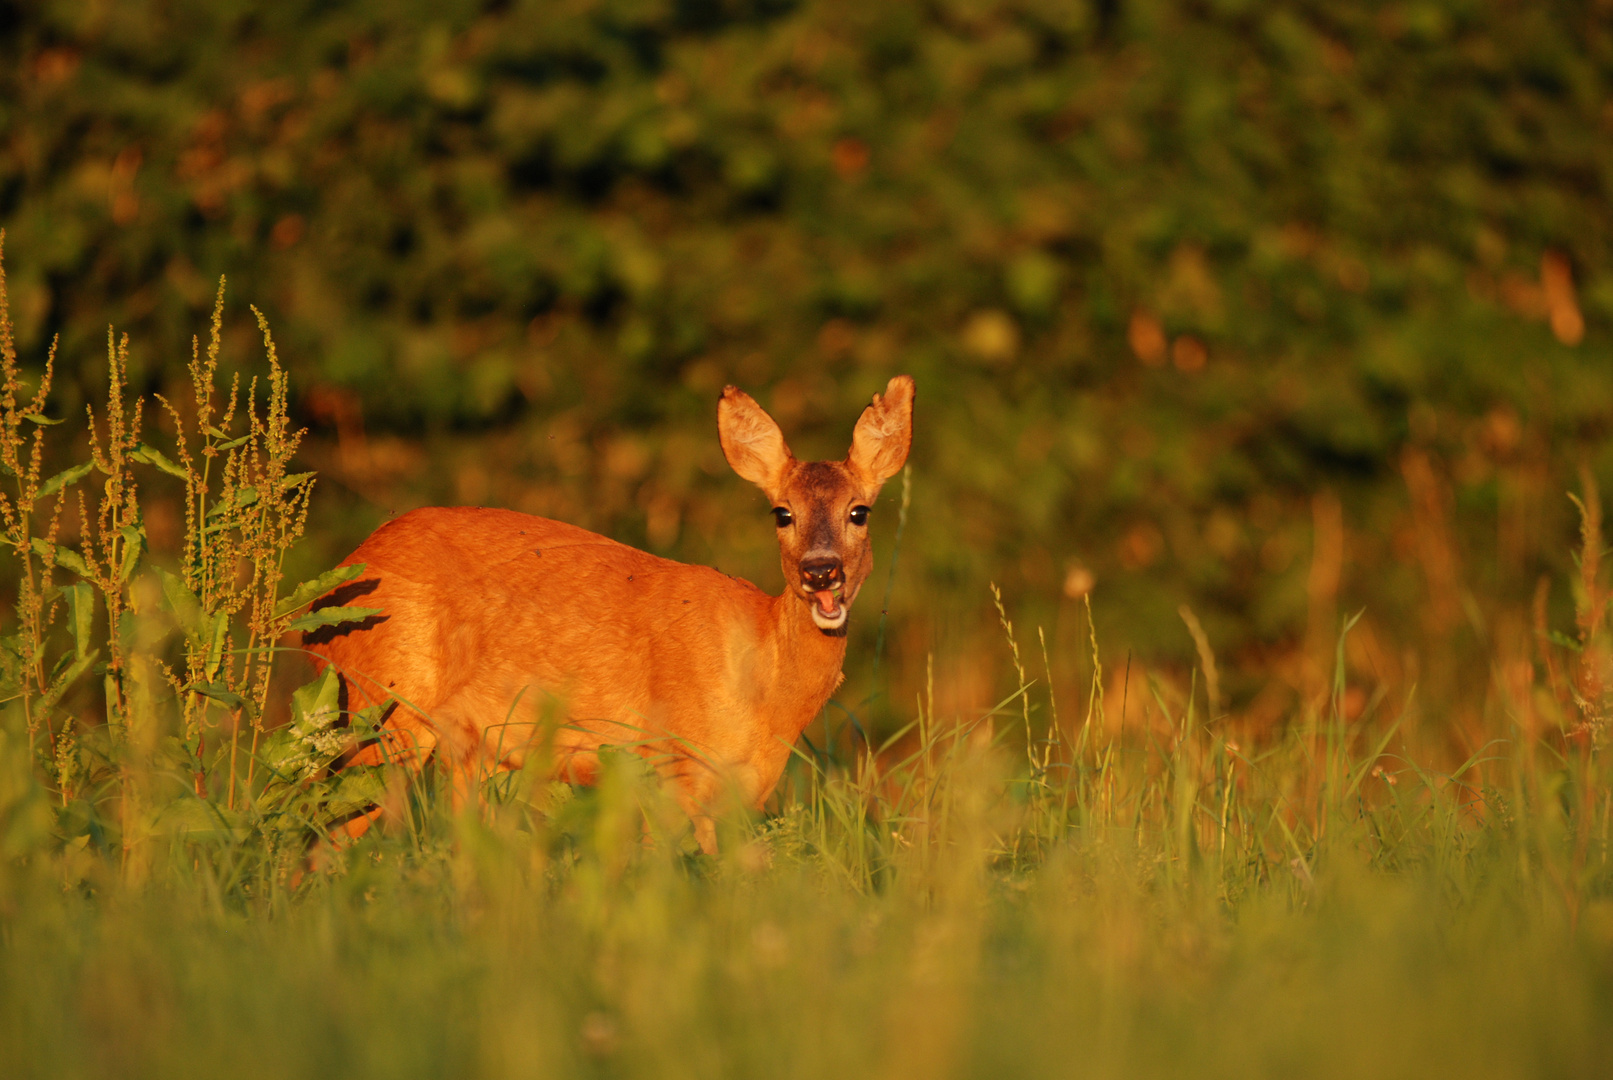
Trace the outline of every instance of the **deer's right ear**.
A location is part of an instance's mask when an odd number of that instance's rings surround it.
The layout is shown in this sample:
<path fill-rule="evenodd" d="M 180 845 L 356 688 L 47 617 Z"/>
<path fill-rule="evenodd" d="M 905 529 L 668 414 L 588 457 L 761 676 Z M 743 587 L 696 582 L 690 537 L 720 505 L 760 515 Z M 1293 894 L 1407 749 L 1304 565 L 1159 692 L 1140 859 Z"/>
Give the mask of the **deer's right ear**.
<path fill-rule="evenodd" d="M 777 490 L 793 457 L 776 422 L 747 394 L 731 385 L 724 390 L 718 406 L 719 435 L 724 455 L 736 473 L 770 493 Z"/>
<path fill-rule="evenodd" d="M 913 378 L 900 374 L 890 380 L 883 395 L 876 394 L 857 422 L 847 463 L 862 480 L 876 489 L 903 469 L 910 448 L 912 436 L 912 418 L 915 389 Z"/>

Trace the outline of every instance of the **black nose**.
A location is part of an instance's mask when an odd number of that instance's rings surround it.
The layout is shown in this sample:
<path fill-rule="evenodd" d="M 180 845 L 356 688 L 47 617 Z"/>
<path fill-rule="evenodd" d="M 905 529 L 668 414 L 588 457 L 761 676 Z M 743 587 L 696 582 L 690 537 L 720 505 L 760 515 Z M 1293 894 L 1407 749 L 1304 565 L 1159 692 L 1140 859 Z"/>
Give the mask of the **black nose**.
<path fill-rule="evenodd" d="M 842 561 L 838 558 L 822 557 L 805 560 L 799 565 L 803 584 L 814 592 L 831 588 L 843 579 Z"/>

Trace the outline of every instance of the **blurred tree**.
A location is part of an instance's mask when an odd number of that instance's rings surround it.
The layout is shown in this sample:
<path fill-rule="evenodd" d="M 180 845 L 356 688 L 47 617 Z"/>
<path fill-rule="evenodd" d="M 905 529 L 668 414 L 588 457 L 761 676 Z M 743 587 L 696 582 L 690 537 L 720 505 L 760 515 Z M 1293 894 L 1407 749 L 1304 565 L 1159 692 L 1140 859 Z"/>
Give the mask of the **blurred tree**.
<path fill-rule="evenodd" d="M 1393 625 L 1413 623 L 1430 574 L 1416 532 L 1440 498 L 1456 500 L 1463 566 L 1515 602 L 1566 547 L 1568 466 L 1601 448 L 1612 404 L 1613 11 L 1604 0 L 1544 4 L 1186 0 L 938 0 L 922 4 L 748 0 L 351 0 L 330 2 L 0 0 L 0 222 L 7 226 L 20 339 L 37 354 L 59 332 L 67 360 L 94 359 L 107 317 L 136 334 L 135 376 L 155 388 L 183 377 L 184 348 L 221 273 L 272 317 L 330 475 L 369 508 L 333 526 L 332 555 L 388 511 L 413 500 L 493 501 L 577 520 L 659 549 L 766 575 L 767 530 L 726 526 L 752 502 L 724 473 L 711 429 L 711 398 L 727 380 L 755 389 L 808 452 L 840 453 L 851 411 L 898 369 L 920 380 L 912 567 L 925 585 L 896 600 L 910 609 L 962 588 L 972 611 L 987 575 L 1047 605 L 1095 580 L 1106 631 L 1152 650 L 1192 654 L 1174 611 L 1189 596 L 1217 647 L 1252 654 L 1306 633 L 1314 492 L 1336 491 L 1349 537 L 1340 589 Z M 1406 448 L 1429 465 L 1407 489 Z M 76 393 L 95 392 L 90 361 Z"/>

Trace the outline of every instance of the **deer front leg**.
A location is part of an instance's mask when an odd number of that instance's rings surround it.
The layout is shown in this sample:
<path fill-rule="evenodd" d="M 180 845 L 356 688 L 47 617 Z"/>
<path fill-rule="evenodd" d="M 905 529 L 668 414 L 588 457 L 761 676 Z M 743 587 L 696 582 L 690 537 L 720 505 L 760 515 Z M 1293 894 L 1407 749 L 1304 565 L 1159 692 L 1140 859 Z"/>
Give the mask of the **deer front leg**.
<path fill-rule="evenodd" d="M 717 853 L 717 844 L 715 822 L 713 818 L 708 815 L 700 815 L 692 818 L 696 841 L 704 853 L 714 857 Z"/>
<path fill-rule="evenodd" d="M 697 842 L 706 854 L 717 854 L 716 811 L 720 805 L 737 812 L 762 808 L 780 778 L 789 753 L 789 747 L 781 742 L 754 758 L 729 765 L 720 771 L 706 763 L 684 758 L 674 779 L 679 804 L 693 824 Z"/>
<path fill-rule="evenodd" d="M 718 849 L 713 805 L 723 787 L 717 773 L 707 764 L 685 757 L 680 757 L 671 780 L 674 794 L 679 806 L 692 823 L 697 844 L 705 854 L 715 856 Z"/>

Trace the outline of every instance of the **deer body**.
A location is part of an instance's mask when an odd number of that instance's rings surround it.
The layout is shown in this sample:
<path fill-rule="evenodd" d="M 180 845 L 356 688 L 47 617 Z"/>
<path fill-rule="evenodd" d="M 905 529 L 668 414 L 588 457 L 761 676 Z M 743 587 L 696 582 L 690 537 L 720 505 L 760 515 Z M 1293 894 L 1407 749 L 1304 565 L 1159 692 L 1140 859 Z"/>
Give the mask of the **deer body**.
<path fill-rule="evenodd" d="M 777 597 L 716 570 L 663 559 L 567 524 L 504 510 L 461 507 L 416 510 L 382 526 L 343 563 L 365 563 L 365 573 L 320 601 L 382 609 L 365 623 L 314 631 L 305 640 L 316 661 L 339 671 L 350 711 L 393 701 L 381 739 L 360 751 L 355 760 L 418 767 L 433 753 L 449 764 L 460 799 L 491 770 L 522 767 L 535 748 L 552 749 L 555 776 L 590 783 L 602 744 L 630 746 L 653 762 L 692 819 L 702 848 L 714 850 L 713 804 L 727 786 L 758 807 L 774 789 L 799 733 L 815 718 L 842 677 L 847 612 L 870 568 L 866 514 L 884 480 L 902 467 L 910 437 L 912 381 L 901 376 L 864 412 L 847 462 L 797 463 L 770 418 L 748 397 L 729 387 L 719 406 L 719 427 L 729 462 L 773 499 L 787 589 Z"/>

